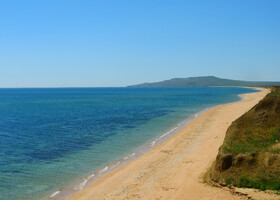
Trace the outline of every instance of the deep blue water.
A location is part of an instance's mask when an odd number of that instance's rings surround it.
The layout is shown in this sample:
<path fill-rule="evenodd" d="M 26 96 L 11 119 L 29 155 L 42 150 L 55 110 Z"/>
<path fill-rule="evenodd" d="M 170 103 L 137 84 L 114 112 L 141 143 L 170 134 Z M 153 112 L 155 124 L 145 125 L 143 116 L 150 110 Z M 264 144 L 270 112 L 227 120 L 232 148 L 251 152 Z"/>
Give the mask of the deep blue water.
<path fill-rule="evenodd" d="M 126 155 L 130 152 L 165 132 L 189 116 L 208 107 L 239 100 L 237 94 L 252 92 L 253 90 L 244 88 L 218 87 L 216 88 L 67 88 L 45 89 L 0 89 L 0 196 L 2 200 L 37 199 L 53 192 L 59 188 L 82 176 Z"/>

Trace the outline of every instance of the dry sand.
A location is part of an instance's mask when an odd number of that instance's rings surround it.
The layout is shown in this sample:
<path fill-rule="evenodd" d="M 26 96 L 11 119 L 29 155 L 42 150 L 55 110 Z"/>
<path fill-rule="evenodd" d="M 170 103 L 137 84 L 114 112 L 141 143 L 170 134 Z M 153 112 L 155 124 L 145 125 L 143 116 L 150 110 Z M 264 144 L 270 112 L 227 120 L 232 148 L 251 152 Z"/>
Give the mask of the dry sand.
<path fill-rule="evenodd" d="M 203 113 L 197 118 L 185 126 L 177 133 L 144 155 L 103 176 L 78 193 L 69 198 L 72 200 L 101 200 L 106 199 L 110 200 L 117 199 L 146 199 L 150 200 L 163 199 L 193 200 L 197 199 L 202 200 L 215 200 L 222 199 L 220 200 L 248 199 L 243 196 L 233 195 L 231 192 L 224 189 L 209 186 L 203 182 L 203 176 L 214 160 L 218 152 L 219 147 L 222 145 L 226 131 L 232 122 L 246 112 L 261 100 L 270 90 L 261 88 L 261 92 L 251 93 L 242 95 L 243 99 L 242 101 L 219 106 L 208 110 Z"/>

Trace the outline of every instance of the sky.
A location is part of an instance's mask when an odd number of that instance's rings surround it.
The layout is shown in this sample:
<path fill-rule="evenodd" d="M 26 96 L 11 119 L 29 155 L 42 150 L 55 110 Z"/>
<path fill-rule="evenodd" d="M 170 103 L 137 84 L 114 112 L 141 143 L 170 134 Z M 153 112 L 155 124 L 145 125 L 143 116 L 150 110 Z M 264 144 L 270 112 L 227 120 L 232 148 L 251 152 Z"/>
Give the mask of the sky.
<path fill-rule="evenodd" d="M 145 82 L 154 82 L 168 79 L 211 75 L 223 78 L 256 81 L 280 81 L 280 0 L 274 0 L 158 0 L 39 0 L 30 1 L 0 0 L 0 87 L 118 87 Z"/>

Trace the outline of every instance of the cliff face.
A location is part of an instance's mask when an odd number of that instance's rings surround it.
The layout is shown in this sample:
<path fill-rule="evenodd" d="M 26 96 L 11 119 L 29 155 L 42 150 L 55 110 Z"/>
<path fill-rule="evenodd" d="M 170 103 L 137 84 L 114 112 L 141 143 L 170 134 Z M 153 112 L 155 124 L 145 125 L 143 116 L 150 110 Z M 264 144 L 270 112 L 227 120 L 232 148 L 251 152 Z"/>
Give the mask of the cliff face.
<path fill-rule="evenodd" d="M 245 187 L 256 188 L 264 190 L 269 189 L 276 190 L 280 190 L 280 87 L 273 87 L 271 93 L 269 94 L 253 108 L 234 122 L 232 124 L 227 131 L 225 140 L 223 144 L 219 149 L 219 153 L 209 172 L 210 179 L 216 182 L 223 184 L 232 185 L 240 187 Z"/>

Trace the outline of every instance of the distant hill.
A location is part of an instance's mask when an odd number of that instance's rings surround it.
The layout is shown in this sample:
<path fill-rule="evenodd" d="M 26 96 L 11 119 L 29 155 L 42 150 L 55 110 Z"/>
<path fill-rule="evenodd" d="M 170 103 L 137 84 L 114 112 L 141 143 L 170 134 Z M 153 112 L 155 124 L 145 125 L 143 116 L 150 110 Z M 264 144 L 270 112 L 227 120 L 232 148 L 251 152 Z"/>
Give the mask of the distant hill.
<path fill-rule="evenodd" d="M 213 76 L 203 76 L 199 77 L 179 78 L 175 78 L 168 80 L 158 82 L 150 83 L 144 83 L 135 85 L 127 86 L 130 87 L 196 87 L 217 86 L 280 86 L 280 82 L 276 82 L 246 81 L 224 79 Z"/>

